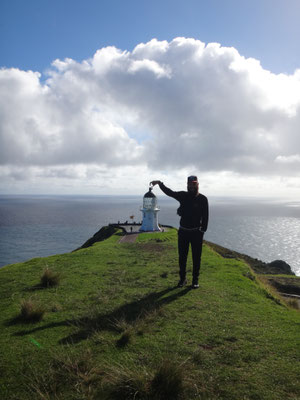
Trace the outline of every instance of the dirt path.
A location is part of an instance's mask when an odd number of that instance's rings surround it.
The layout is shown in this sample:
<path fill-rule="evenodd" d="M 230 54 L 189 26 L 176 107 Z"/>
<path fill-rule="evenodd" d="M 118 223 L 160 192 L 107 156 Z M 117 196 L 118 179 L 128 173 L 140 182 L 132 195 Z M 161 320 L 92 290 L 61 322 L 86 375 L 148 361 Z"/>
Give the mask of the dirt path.
<path fill-rule="evenodd" d="M 138 233 L 132 233 L 134 234 L 129 234 L 125 235 L 120 239 L 119 243 L 131 243 L 135 242 L 138 235 Z"/>

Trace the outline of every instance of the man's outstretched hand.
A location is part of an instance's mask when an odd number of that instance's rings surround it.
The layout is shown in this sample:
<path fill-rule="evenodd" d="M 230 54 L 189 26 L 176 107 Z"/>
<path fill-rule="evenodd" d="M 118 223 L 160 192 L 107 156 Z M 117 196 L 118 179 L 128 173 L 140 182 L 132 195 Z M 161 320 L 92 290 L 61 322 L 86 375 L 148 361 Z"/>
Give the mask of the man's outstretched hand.
<path fill-rule="evenodd" d="M 153 180 L 155 181 L 151 181 L 150 184 L 150 185 L 154 186 L 161 183 L 161 181 L 159 180 Z"/>

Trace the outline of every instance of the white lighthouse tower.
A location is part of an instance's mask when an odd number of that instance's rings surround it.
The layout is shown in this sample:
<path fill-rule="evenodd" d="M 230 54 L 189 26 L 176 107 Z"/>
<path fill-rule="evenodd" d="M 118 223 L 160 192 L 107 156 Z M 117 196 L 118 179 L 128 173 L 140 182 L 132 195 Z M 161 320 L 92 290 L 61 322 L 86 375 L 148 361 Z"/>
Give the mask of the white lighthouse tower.
<path fill-rule="evenodd" d="M 152 193 L 152 187 L 149 187 L 149 191 L 144 195 L 143 202 L 143 206 L 141 210 L 143 214 L 143 218 L 142 227 L 141 225 L 140 231 L 159 231 L 161 230 L 158 225 L 158 211 L 161 210 L 157 206 L 157 200 L 156 196 Z"/>

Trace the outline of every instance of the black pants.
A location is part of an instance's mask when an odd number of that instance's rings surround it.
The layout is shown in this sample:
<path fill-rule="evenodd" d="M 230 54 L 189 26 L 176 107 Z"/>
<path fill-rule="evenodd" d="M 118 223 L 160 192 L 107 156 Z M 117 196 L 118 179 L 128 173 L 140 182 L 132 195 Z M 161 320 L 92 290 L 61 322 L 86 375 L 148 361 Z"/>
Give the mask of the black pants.
<path fill-rule="evenodd" d="M 186 276 L 186 267 L 187 259 L 189 248 L 189 244 L 191 244 L 192 251 L 193 267 L 193 282 L 197 282 L 199 275 L 201 260 L 202 249 L 203 239 L 203 232 L 197 231 L 187 231 L 180 229 L 178 231 L 178 245 L 179 261 L 179 265 L 180 271 L 179 269 L 180 280 L 184 280 Z"/>

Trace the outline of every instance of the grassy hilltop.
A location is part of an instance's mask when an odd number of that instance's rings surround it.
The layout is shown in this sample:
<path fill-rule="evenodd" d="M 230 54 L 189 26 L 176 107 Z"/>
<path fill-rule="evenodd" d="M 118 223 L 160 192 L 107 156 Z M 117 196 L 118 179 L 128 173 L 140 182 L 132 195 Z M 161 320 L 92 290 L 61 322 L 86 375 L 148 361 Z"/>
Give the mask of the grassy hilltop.
<path fill-rule="evenodd" d="M 204 245 L 199 289 L 175 288 L 178 280 L 176 229 L 164 233 L 140 234 L 135 243 L 119 243 L 121 232 L 117 232 L 107 239 L 92 246 L 72 253 L 36 259 L 2 268 L 0 272 L 1 320 L 0 347 L 0 399 L 56 399 L 119 399 L 206 399 L 267 400 L 300 399 L 300 312 L 288 306 L 261 282 L 259 278 L 243 260 L 224 258 L 207 245 Z M 44 276 L 44 288 L 39 280 L 46 268 L 48 276 Z M 191 259 L 187 276 L 191 279 Z"/>

